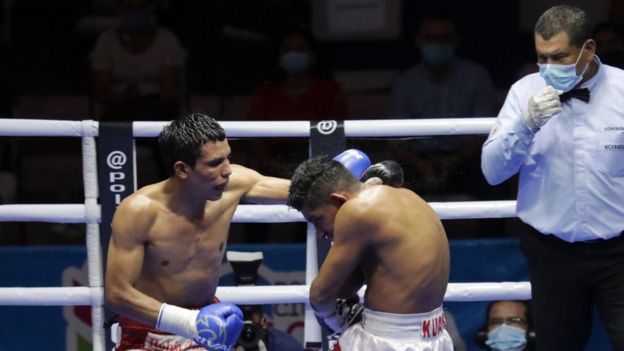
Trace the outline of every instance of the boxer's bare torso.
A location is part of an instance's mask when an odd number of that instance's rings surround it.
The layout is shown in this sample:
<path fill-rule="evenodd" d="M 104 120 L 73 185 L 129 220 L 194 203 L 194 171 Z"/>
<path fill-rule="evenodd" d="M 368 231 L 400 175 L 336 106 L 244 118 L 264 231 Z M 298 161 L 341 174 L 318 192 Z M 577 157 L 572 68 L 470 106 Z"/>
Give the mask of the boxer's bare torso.
<path fill-rule="evenodd" d="M 289 181 L 263 176 L 253 170 L 237 165 L 230 165 L 228 159 L 230 151 L 226 141 L 207 144 L 206 160 L 199 159 L 192 176 L 182 182 L 174 176 L 164 181 L 144 187 L 124 200 L 118 207 L 113 220 L 113 232 L 109 249 L 106 282 L 107 303 L 116 311 L 136 320 L 153 325 L 162 302 L 187 307 L 196 307 L 209 304 L 217 288 L 220 267 L 226 247 L 230 224 L 236 208 L 242 198 L 277 200 L 283 200 L 287 194 Z"/>
<path fill-rule="evenodd" d="M 347 200 L 338 210 L 335 217 L 333 235 L 334 243 L 313 285 L 311 293 L 312 301 L 323 305 L 330 302 L 330 296 L 353 293 L 366 282 L 365 305 L 374 310 L 393 313 L 416 313 L 429 312 L 442 304 L 448 281 L 450 259 L 447 239 L 442 224 L 430 206 L 416 194 L 406 189 L 372 185 L 366 186 Z M 350 281 L 344 278 L 350 276 Z"/>

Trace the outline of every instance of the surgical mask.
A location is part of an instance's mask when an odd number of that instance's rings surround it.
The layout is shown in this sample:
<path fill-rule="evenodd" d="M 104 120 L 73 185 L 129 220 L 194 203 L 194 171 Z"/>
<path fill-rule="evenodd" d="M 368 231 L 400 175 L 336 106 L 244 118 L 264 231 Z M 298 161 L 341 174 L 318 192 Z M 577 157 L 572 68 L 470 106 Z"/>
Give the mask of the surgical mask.
<path fill-rule="evenodd" d="M 310 55 L 306 53 L 302 52 L 297 52 L 293 51 L 281 55 L 279 62 L 280 67 L 289 74 L 298 74 L 303 73 L 309 68 L 312 63 L 312 59 Z"/>
<path fill-rule="evenodd" d="M 589 65 L 589 61 L 580 75 L 576 75 L 576 66 L 580 59 L 585 47 L 584 43 L 575 63 L 567 65 L 559 64 L 538 64 L 540 74 L 547 84 L 558 90 L 565 92 L 572 90 L 582 79 Z"/>
<path fill-rule="evenodd" d="M 421 46 L 421 51 L 424 61 L 429 64 L 434 65 L 438 65 L 445 64 L 451 61 L 454 55 L 455 51 L 454 46 L 450 45 L 429 44 Z"/>
<path fill-rule="evenodd" d="M 526 337 L 526 330 L 516 327 L 510 326 L 506 324 L 503 324 L 491 330 L 488 334 L 488 338 L 485 343 L 494 351 L 519 351 L 523 350 L 527 342 Z"/>

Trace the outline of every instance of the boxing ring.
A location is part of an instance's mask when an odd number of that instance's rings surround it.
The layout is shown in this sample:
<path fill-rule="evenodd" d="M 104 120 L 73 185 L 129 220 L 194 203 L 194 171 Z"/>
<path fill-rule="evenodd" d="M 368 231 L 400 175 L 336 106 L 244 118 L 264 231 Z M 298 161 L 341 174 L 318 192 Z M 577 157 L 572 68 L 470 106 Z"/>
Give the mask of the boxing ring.
<path fill-rule="evenodd" d="M 33 119 L 0 119 L 0 137 L 79 137 L 82 141 L 82 157 L 84 189 L 84 204 L 28 204 L 0 205 L 0 222 L 19 222 L 80 223 L 86 224 L 86 240 L 88 275 L 88 287 L 0 287 L 0 306 L 91 306 L 93 351 L 104 351 L 106 343 L 104 329 L 96 326 L 104 325 L 103 292 L 103 254 L 100 242 L 100 231 L 101 207 L 98 203 L 98 168 L 95 139 L 98 135 L 99 123 L 93 120 L 73 121 Z M 488 134 L 494 122 L 494 118 L 457 118 L 453 119 L 385 120 L 344 120 L 344 137 L 388 137 L 392 138 L 440 135 L 463 135 Z M 272 286 L 218 287 L 216 295 L 222 300 L 240 304 L 307 303 L 309 286 L 318 271 L 316 235 L 313 227 L 309 225 L 307 230 L 306 251 L 306 285 Z M 530 299 L 530 286 L 528 282 L 493 282 L 489 283 L 449 283 L 444 301 L 485 301 L 507 299 Z M 470 219 L 515 217 L 515 201 L 467 201 L 463 202 L 429 202 L 441 219 Z M 304 137 L 310 137 L 310 121 L 274 122 L 233 122 L 220 122 L 229 138 Z M 232 222 L 263 223 L 304 222 L 303 215 L 285 205 L 238 205 Z M 133 138 L 155 138 L 168 122 L 133 122 Z M 310 307 L 306 304 L 304 334 L 305 341 L 321 341 L 321 332 Z"/>

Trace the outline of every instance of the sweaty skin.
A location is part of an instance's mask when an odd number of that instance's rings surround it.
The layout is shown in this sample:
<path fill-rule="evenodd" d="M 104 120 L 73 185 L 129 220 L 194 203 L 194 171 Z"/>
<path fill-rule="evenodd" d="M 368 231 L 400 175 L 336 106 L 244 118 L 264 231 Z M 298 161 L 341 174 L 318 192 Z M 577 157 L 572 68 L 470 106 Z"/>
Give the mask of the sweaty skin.
<path fill-rule="evenodd" d="M 217 288 L 220 267 L 226 247 L 231 220 L 241 199 L 252 201 L 284 201 L 288 192 L 289 181 L 260 175 L 255 171 L 229 162 L 230 148 L 226 141 L 204 143 L 202 154 L 193 168 L 180 161 L 175 164 L 176 174 L 164 181 L 143 187 L 122 201 L 115 213 L 112 224 L 112 234 L 108 254 L 105 294 L 107 305 L 117 312 L 143 323 L 155 325 L 161 304 L 165 302 L 183 307 L 197 307 L 209 304 Z"/>
<path fill-rule="evenodd" d="M 332 195 L 342 206 L 326 205 L 311 211 L 303 209 L 304 216 L 316 226 L 319 235 L 333 237 L 333 244 L 318 274 L 311 287 L 310 300 L 317 310 L 330 311 L 335 305 L 336 298 L 352 295 L 366 282 L 365 306 L 376 311 L 405 314 L 429 312 L 442 304 L 449 277 L 449 255 L 448 242 L 442 224 L 430 206 L 419 196 L 407 189 L 378 185 L 364 185 L 356 192 L 342 192 Z"/>

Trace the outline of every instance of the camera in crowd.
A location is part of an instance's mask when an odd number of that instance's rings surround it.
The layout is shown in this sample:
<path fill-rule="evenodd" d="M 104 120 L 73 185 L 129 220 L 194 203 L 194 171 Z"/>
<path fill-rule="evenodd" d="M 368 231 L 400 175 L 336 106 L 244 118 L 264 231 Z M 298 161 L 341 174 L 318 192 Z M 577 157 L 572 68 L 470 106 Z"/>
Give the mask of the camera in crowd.
<path fill-rule="evenodd" d="M 243 329 L 239 337 L 235 350 L 238 351 L 261 351 L 268 350 L 269 341 L 268 343 L 269 333 L 268 335 L 266 328 L 266 320 L 263 313 L 262 307 L 259 305 L 245 305 L 240 306 L 244 316 L 244 322 Z"/>
<path fill-rule="evenodd" d="M 269 334 L 266 329 L 267 322 L 261 305 L 241 305 L 240 307 L 243 312 L 244 325 L 234 350 L 237 351 L 268 351 L 268 340 Z M 236 286 L 252 286 L 256 285 L 258 278 L 258 270 L 263 260 L 263 256 L 262 252 L 246 252 L 228 251 L 226 254 L 227 259 L 232 267 L 234 272 L 234 278 Z"/>

